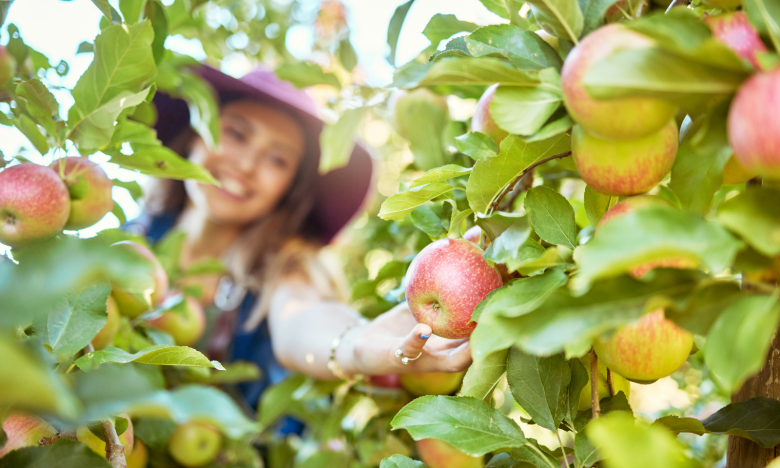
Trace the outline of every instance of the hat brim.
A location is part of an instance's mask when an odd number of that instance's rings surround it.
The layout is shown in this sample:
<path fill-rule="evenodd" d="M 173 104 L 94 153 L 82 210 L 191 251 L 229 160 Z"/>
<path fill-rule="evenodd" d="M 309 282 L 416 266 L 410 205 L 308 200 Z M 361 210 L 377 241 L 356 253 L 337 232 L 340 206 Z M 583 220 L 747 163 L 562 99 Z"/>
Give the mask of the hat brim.
<path fill-rule="evenodd" d="M 310 218 L 324 244 L 330 243 L 336 235 L 362 208 L 368 196 L 372 182 L 373 168 L 373 161 L 369 152 L 364 145 L 356 141 L 349 160 L 345 166 L 318 175 L 314 185 L 314 204 Z M 263 102 L 284 110 L 297 117 L 309 139 L 312 154 L 318 165 L 321 152 L 319 137 L 325 124 L 311 109 L 291 103 L 285 90 L 259 83 L 250 84 L 225 74 L 218 70 L 208 66 L 203 65 L 193 70 L 211 85 L 218 96 L 239 95 Z M 174 98 L 159 91 L 154 98 L 158 113 L 158 119 L 155 127 L 159 138 L 164 145 L 168 145 L 190 122 L 189 106 L 181 99 Z"/>

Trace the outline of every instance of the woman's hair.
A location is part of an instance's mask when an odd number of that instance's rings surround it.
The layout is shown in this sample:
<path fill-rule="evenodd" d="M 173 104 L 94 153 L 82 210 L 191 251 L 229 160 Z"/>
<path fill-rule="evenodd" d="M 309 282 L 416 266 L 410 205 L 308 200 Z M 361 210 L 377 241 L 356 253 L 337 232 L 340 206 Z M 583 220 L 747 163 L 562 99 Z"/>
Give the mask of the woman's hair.
<path fill-rule="evenodd" d="M 249 331 L 260 324 L 267 314 L 273 292 L 285 278 L 303 275 L 325 300 L 346 300 L 345 281 L 337 262 L 325 254 L 310 216 L 314 202 L 314 195 L 311 189 L 317 176 L 317 163 L 311 143 L 307 138 L 306 154 L 288 191 L 271 213 L 248 224 L 239 238 L 223 259 L 234 281 L 261 296 L 254 310 L 243 325 Z M 181 212 L 186 205 L 187 197 L 183 181 L 168 179 L 154 179 L 147 192 L 145 212 L 152 216 Z M 192 143 L 197 134 L 189 126 L 172 140 L 168 146 L 182 157 L 188 158 Z M 222 99 L 222 105 L 237 98 Z"/>

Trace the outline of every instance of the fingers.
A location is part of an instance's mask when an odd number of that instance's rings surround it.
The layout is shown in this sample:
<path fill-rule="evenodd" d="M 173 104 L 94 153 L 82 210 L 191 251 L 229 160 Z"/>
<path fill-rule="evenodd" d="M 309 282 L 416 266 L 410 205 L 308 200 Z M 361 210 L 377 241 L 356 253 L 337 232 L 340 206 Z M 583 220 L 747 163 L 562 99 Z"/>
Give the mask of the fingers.
<path fill-rule="evenodd" d="M 402 352 L 404 357 L 410 358 L 410 363 L 412 362 L 411 359 L 415 358 L 421 354 L 426 343 L 432 334 L 431 329 L 428 325 L 422 324 L 416 324 L 410 333 L 403 340 L 399 348 Z"/>

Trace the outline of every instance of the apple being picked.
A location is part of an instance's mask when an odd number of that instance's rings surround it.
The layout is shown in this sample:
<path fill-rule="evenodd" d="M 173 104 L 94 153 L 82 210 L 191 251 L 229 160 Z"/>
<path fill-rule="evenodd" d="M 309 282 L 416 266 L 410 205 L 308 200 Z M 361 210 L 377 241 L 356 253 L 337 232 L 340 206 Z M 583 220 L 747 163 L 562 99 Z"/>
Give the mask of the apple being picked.
<path fill-rule="evenodd" d="M 480 468 L 484 466 L 483 456 L 473 457 L 461 452 L 451 445 L 446 442 L 436 439 L 423 439 L 416 442 L 417 451 L 420 458 L 427 468 Z"/>
<path fill-rule="evenodd" d="M 202 307 L 198 301 L 191 297 L 187 297 L 182 300 L 180 300 L 168 310 L 163 312 L 161 316 L 149 321 L 149 325 L 165 332 L 171 335 L 178 346 L 189 346 L 195 344 L 204 333 L 206 322 L 205 315 Z M 174 296 L 169 300 L 177 300 Z"/>
<path fill-rule="evenodd" d="M 439 239 L 425 247 L 413 260 L 407 272 L 405 293 L 408 304 L 416 320 L 430 326 L 434 334 L 444 338 L 455 339 L 469 337 L 477 325 L 470 320 L 475 307 L 493 290 L 502 286 L 502 280 L 499 272 L 483 258 L 483 251 L 473 243 L 463 239 L 447 239 Z"/>
<path fill-rule="evenodd" d="M 498 145 L 509 133 L 498 126 L 490 113 L 490 104 L 499 85 L 495 84 L 487 89 L 479 99 L 472 119 L 471 126 L 472 131 L 484 133 L 491 137 Z"/>
<path fill-rule="evenodd" d="M 405 373 L 400 375 L 400 382 L 402 387 L 414 396 L 435 395 L 447 395 L 451 394 L 460 388 L 466 371 L 454 373 L 434 372 L 419 372 Z"/>
<path fill-rule="evenodd" d="M 69 157 L 53 162 L 50 167 L 63 175 L 63 179 L 68 188 L 70 199 L 70 213 L 64 229 L 71 230 L 79 230 L 93 225 L 102 219 L 106 214 L 112 210 L 114 204 L 111 194 L 113 184 L 101 167 L 86 158 L 76 157 Z"/>
<path fill-rule="evenodd" d="M 208 463 L 214 459 L 220 450 L 221 444 L 221 436 L 218 430 L 210 425 L 194 422 L 190 422 L 178 426 L 171 437 L 168 443 L 168 450 L 172 457 L 180 464 L 186 467 L 199 467 Z"/>
<path fill-rule="evenodd" d="M 67 188 L 56 172 L 47 167 L 31 163 L 23 163 L 18 165 L 8 167 L 0 173 L 0 243 L 13 247 L 21 247 L 47 239 L 59 233 L 65 225 L 69 215 L 70 199 Z"/>
<path fill-rule="evenodd" d="M 0 446 L 0 459 L 11 451 L 25 447 L 38 446 L 41 438 L 53 436 L 57 434 L 57 430 L 46 421 L 36 416 L 24 413 L 12 413 L 2 422 L 2 428 L 7 438 L 5 445 Z"/>
<path fill-rule="evenodd" d="M 167 275 L 161 264 L 150 250 L 146 247 L 140 244 L 130 241 L 121 241 L 110 246 L 115 249 L 120 249 L 131 252 L 148 260 L 152 263 L 154 283 L 155 287 L 148 296 L 124 290 L 117 285 L 113 285 L 112 294 L 117 304 L 122 315 L 134 318 L 150 310 L 152 305 L 159 303 L 168 292 L 169 282 Z"/>
<path fill-rule="evenodd" d="M 664 311 L 660 309 L 644 315 L 640 319 L 617 330 L 609 337 L 599 337 L 593 342 L 593 347 L 600 361 L 615 372 L 630 380 L 640 383 L 650 383 L 672 374 L 685 362 L 693 346 L 693 335 L 665 318 Z"/>

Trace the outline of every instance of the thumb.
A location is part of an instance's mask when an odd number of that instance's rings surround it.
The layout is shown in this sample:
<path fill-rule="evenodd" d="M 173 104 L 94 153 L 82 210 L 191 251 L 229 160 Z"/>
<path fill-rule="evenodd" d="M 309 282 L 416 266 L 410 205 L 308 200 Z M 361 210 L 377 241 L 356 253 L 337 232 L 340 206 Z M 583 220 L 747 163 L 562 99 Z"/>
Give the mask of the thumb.
<path fill-rule="evenodd" d="M 403 354 L 399 358 L 408 357 L 410 362 L 421 354 L 425 345 L 430 337 L 432 333 L 430 326 L 418 323 L 412 330 L 403 340 L 399 348 Z"/>

